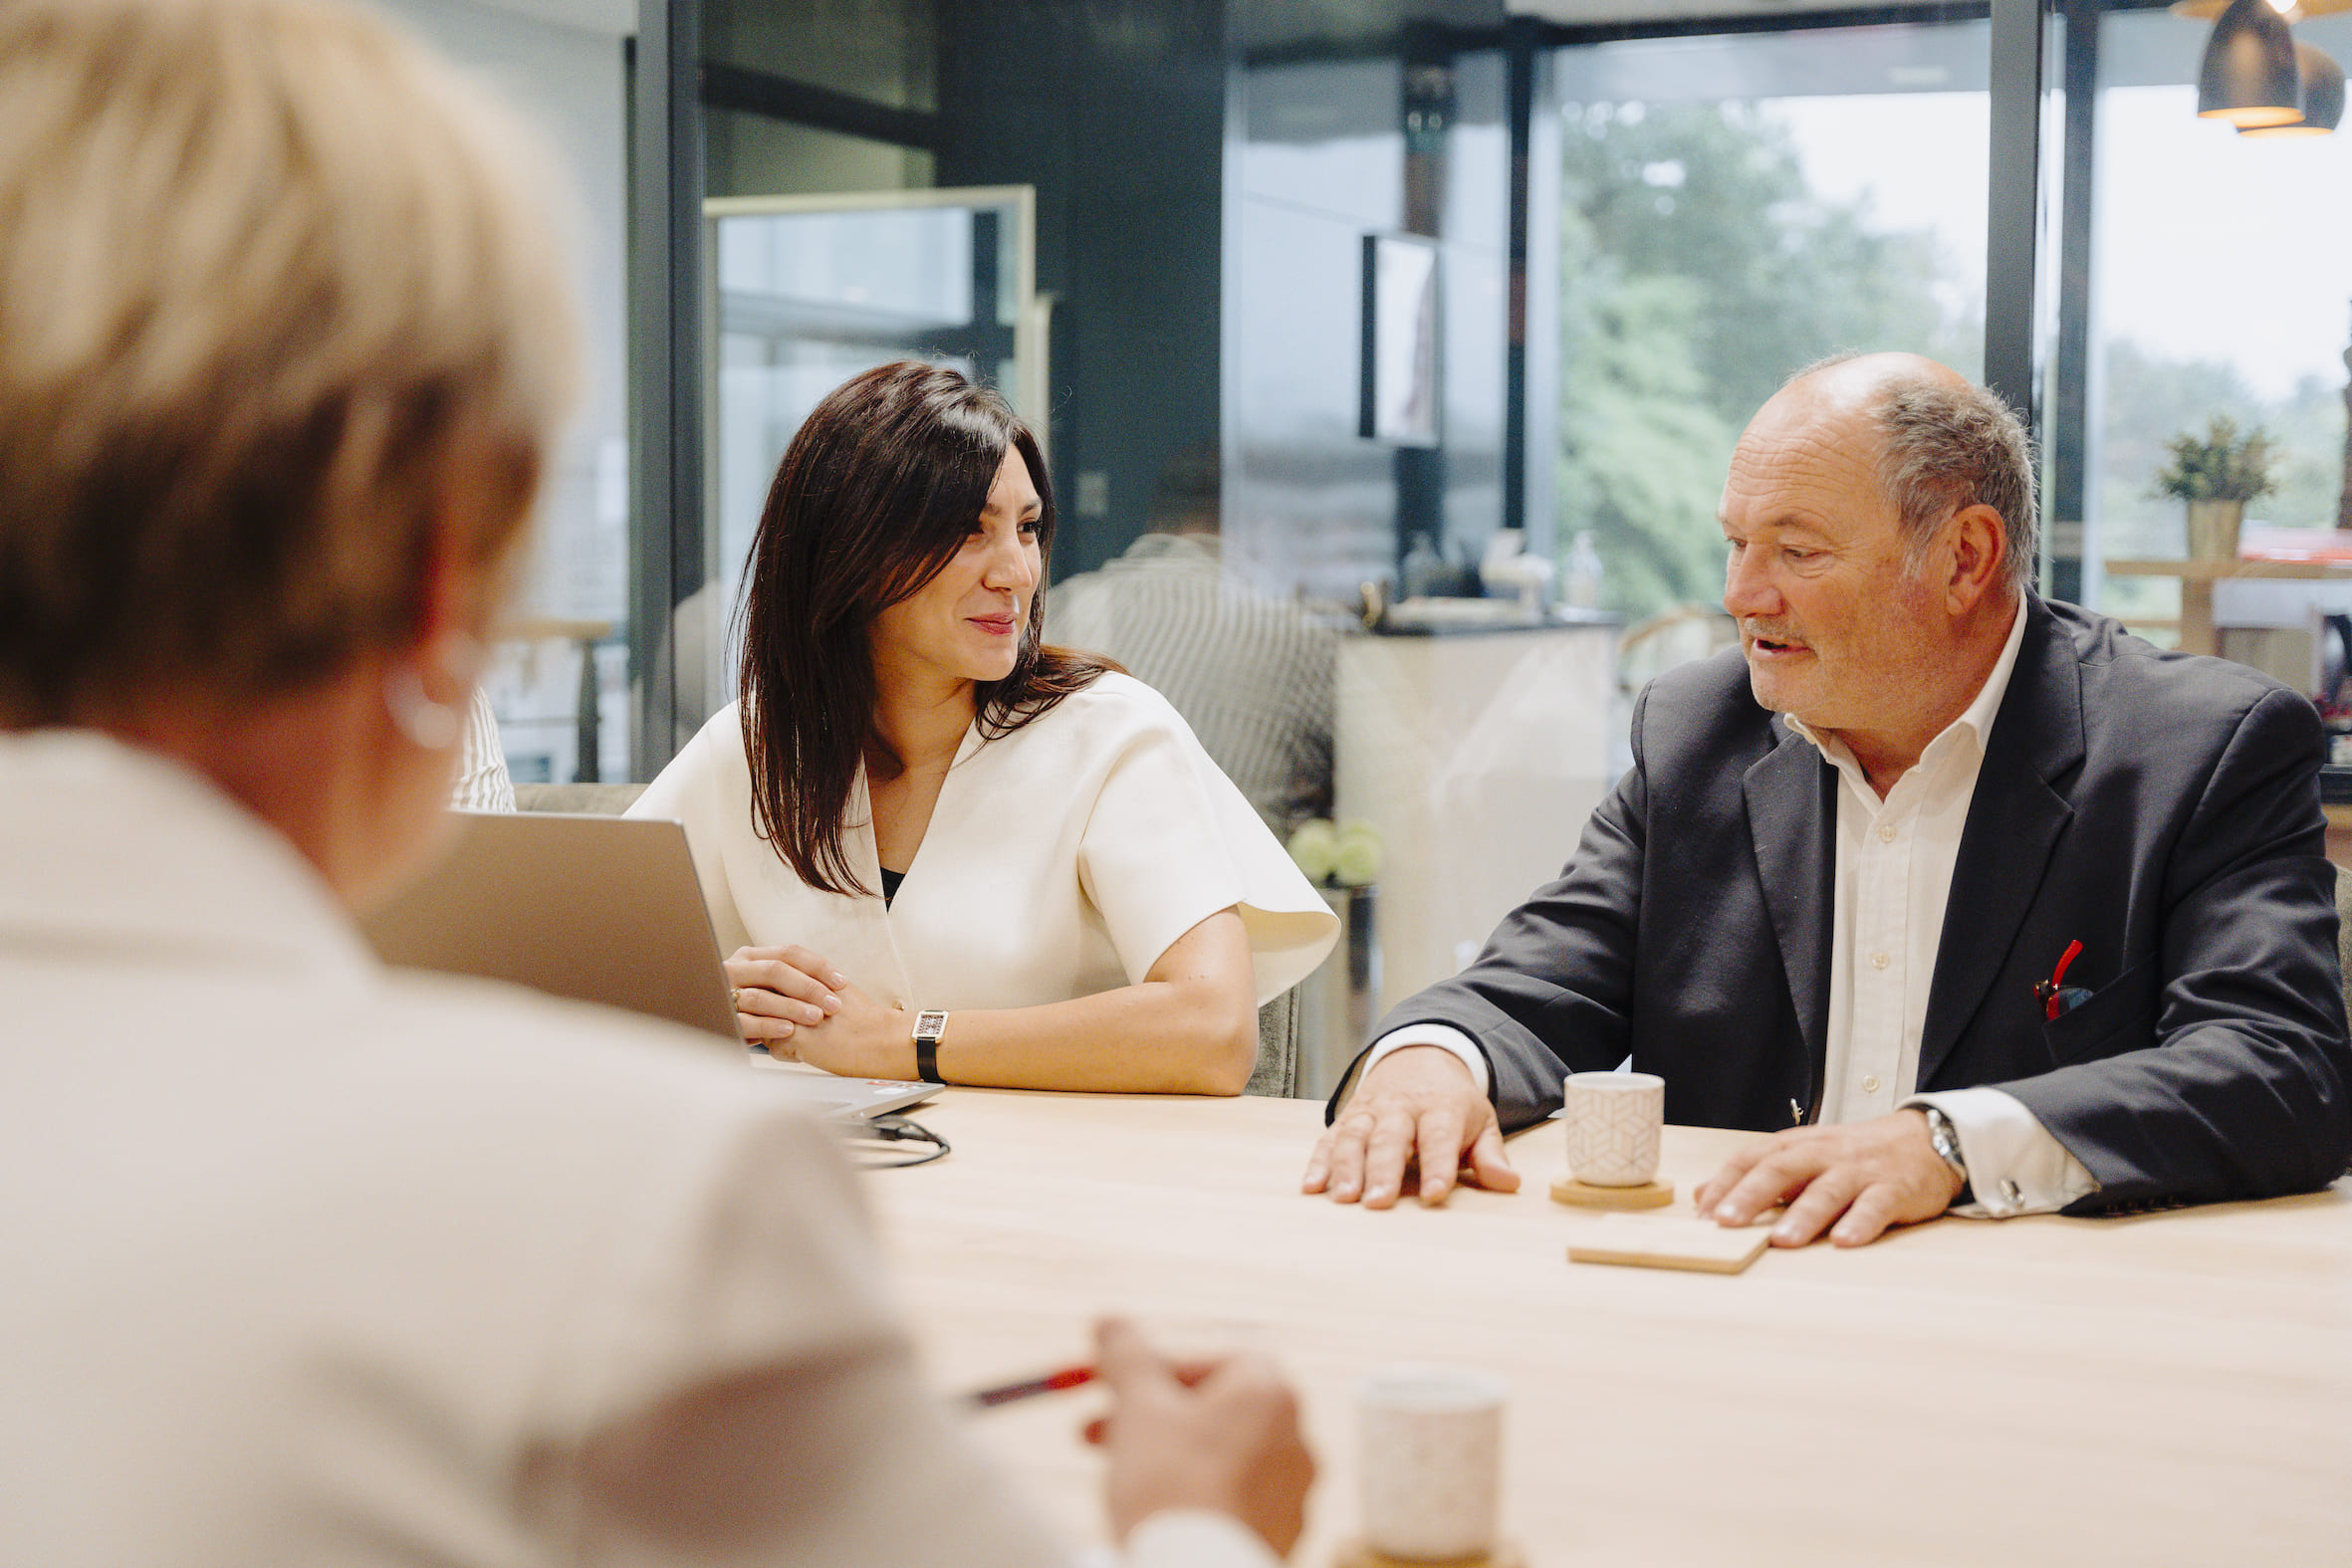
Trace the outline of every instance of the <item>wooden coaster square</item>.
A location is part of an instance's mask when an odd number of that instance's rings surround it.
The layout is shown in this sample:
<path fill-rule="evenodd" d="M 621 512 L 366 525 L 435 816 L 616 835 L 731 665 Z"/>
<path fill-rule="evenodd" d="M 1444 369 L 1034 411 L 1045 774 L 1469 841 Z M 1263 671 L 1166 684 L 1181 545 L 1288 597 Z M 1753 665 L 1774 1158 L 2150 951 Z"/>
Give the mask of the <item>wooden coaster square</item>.
<path fill-rule="evenodd" d="M 1566 1250 L 1570 1261 L 1727 1273 L 1743 1272 L 1769 1243 L 1769 1224 L 1730 1230 L 1700 1216 L 1674 1217 L 1615 1214 L 1600 1216 L 1581 1229 Z"/>
<path fill-rule="evenodd" d="M 1564 1177 L 1551 1184 L 1550 1197 L 1555 1202 L 1570 1206 L 1608 1210 L 1649 1210 L 1668 1206 L 1674 1199 L 1675 1189 L 1672 1183 L 1654 1181 L 1636 1186 L 1624 1187 L 1593 1186 Z"/>
<path fill-rule="evenodd" d="M 1375 1553 L 1360 1538 L 1343 1543 L 1334 1560 L 1334 1568 L 1440 1568 L 1440 1565 L 1396 1559 Z M 1441 1568 L 1526 1568 L 1526 1558 L 1511 1542 L 1500 1542 L 1488 1553 L 1466 1558 L 1448 1560 Z"/>

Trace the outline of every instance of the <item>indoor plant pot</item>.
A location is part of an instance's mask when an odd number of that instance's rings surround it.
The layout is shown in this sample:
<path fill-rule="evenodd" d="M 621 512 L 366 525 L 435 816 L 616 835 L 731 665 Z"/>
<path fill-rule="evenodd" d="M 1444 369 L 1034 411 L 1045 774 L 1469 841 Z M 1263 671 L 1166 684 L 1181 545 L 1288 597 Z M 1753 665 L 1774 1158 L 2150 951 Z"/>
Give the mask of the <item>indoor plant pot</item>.
<path fill-rule="evenodd" d="M 2155 477 L 2155 494 L 2181 499 L 2188 504 L 2188 556 L 2198 560 L 2234 560 L 2238 553 L 2238 539 L 2245 503 L 2272 490 L 2271 468 L 2275 454 L 2267 434 L 2258 427 L 2241 434 L 2232 418 L 2216 414 L 2203 435 L 2185 432 L 2166 442 L 2170 461 Z"/>
<path fill-rule="evenodd" d="M 2237 557 L 2240 528 L 2245 505 L 2244 500 L 2230 498 L 2190 500 L 2187 505 L 2187 537 L 2189 558 L 2199 560 L 2233 560 Z"/>

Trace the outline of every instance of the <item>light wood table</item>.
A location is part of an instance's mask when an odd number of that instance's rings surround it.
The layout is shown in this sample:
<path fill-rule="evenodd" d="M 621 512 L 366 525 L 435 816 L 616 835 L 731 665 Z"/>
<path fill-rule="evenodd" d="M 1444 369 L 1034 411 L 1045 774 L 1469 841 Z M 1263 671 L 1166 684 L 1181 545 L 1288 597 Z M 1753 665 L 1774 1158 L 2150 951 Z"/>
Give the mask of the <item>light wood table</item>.
<path fill-rule="evenodd" d="M 1544 1196 L 1562 1164 L 1562 1134 L 1546 1125 L 1513 1141 L 1525 1187 L 1513 1197 L 1465 1191 L 1446 1211 L 1367 1212 L 1294 1193 L 1320 1107 L 1300 1101 L 1148 1099 L 952 1090 L 916 1114 L 956 1146 L 944 1162 L 866 1178 L 935 1379 L 961 1390 L 1079 1359 L 1093 1314 L 1124 1310 L 1187 1339 L 1236 1337 L 1274 1352 L 1299 1382 L 1322 1470 L 1297 1563 L 1323 1565 L 1354 1520 L 1350 1387 L 1365 1370 L 1392 1360 L 1442 1358 L 1487 1365 L 1511 1377 L 1505 1522 L 1536 1565 L 1721 1565 L 2345 1564 L 2352 1555 L 2352 1183 L 2315 1196 L 2106 1221 L 1936 1222 L 1861 1250 L 1770 1251 L 1737 1277 L 1567 1263 L 1570 1227 L 1590 1222 Z M 1074 1433 L 1101 1400 L 1089 1390 L 976 1417 L 974 1433 L 1072 1533 L 1098 1536 L 1098 1463 Z M 1664 1171 L 1687 1193 L 1744 1134 L 1669 1128 Z"/>
<path fill-rule="evenodd" d="M 2214 619 L 2214 583 L 2219 579 L 2248 577 L 2299 579 L 2332 579 L 2352 576 L 2352 562 L 2335 561 L 2169 558 L 2165 559 L 2109 559 L 2100 567 L 2108 575 L 2173 577 L 2181 580 L 2180 649 L 2185 652 L 2212 655 L 2219 651 Z"/>

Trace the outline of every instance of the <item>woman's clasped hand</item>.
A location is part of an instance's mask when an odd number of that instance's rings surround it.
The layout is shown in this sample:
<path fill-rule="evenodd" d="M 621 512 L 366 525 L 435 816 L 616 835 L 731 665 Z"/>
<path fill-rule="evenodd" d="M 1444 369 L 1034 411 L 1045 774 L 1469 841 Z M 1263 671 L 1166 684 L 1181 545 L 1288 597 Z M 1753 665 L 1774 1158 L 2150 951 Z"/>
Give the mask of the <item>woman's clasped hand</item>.
<path fill-rule="evenodd" d="M 820 957 L 800 946 L 740 947 L 725 964 L 735 994 L 738 1021 L 746 1040 L 764 1045 L 775 1058 L 802 1061 L 842 1076 L 900 1079 L 913 1078 L 912 1014 L 880 1004 Z"/>

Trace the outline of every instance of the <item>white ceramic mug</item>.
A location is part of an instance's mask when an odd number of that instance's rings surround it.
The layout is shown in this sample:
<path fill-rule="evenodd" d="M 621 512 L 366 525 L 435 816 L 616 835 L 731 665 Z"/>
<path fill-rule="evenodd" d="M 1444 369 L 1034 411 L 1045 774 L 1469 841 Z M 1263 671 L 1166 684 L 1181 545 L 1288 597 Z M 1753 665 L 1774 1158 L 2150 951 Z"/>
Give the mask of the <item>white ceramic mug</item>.
<path fill-rule="evenodd" d="M 1498 1538 L 1502 1418 L 1506 1387 L 1501 1378 L 1478 1369 L 1435 1364 L 1397 1364 L 1367 1375 L 1357 1386 L 1362 1529 L 1367 1547 L 1380 1556 L 1407 1561 L 1444 1562 L 1490 1553 Z"/>
<path fill-rule="evenodd" d="M 1579 1072 L 1566 1078 L 1564 1116 L 1569 1172 L 1577 1182 L 1596 1187 L 1631 1187 L 1650 1183 L 1656 1176 L 1663 1119 L 1664 1079 L 1651 1073 L 1613 1072 Z"/>

